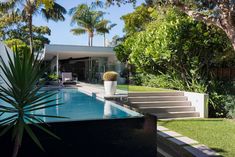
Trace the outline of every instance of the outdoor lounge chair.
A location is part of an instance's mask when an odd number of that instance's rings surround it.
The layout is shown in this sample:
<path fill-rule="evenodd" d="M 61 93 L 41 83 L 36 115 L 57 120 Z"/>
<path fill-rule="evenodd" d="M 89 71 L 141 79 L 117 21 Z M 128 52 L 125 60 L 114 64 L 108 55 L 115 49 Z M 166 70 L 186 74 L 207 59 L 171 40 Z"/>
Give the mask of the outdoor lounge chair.
<path fill-rule="evenodd" d="M 62 74 L 62 84 L 65 85 L 76 85 L 77 84 L 77 80 L 73 80 L 72 73 L 70 72 L 62 72 L 61 76 Z"/>

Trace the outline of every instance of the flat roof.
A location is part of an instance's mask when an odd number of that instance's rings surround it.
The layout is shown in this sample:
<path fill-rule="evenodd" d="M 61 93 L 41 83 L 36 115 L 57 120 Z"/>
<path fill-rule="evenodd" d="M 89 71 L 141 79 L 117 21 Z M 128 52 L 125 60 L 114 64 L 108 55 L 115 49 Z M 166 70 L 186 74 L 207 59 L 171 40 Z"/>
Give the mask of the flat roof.
<path fill-rule="evenodd" d="M 44 59 L 46 60 L 51 59 L 58 54 L 59 58 L 62 59 L 74 58 L 91 57 L 104 57 L 115 56 L 115 52 L 113 51 L 113 47 L 92 46 L 87 46 L 73 45 L 69 45 L 51 44 L 46 44 L 44 50 Z"/>

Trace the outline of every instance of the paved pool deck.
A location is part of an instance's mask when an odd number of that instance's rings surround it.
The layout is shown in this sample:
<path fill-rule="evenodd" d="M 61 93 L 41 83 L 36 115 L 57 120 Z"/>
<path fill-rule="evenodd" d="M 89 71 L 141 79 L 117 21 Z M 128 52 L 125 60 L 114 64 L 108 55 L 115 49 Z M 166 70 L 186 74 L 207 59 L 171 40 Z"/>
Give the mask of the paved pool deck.
<path fill-rule="evenodd" d="M 106 96 L 104 93 L 104 89 L 103 85 L 95 84 L 81 83 L 80 82 L 77 86 L 79 90 L 88 94 L 91 95 L 95 96 L 102 99 L 109 98 L 126 98 L 128 94 L 128 91 L 122 90 L 117 89 L 116 94 L 113 96 Z"/>

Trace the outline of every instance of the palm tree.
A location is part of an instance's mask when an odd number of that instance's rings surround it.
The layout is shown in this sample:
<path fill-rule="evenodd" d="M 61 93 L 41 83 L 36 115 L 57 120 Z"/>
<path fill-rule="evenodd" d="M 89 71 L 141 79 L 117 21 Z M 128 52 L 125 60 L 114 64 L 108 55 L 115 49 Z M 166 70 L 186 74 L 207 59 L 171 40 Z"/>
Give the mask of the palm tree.
<path fill-rule="evenodd" d="M 31 54 L 33 51 L 33 35 L 32 30 L 33 24 L 33 16 L 37 14 L 41 14 L 47 19 L 45 20 L 61 21 L 59 20 L 64 21 L 65 19 L 64 14 L 66 14 L 66 9 L 57 3 L 56 4 L 55 0 L 12 0 L 5 2 L 1 2 L 0 5 L 2 8 L 6 8 L 7 10 L 12 9 L 19 8 L 18 5 L 22 5 L 22 15 L 23 17 L 26 21 L 28 25 L 29 31 L 29 39 Z"/>
<path fill-rule="evenodd" d="M 104 47 L 106 47 L 106 33 L 110 33 L 110 30 L 118 24 L 112 23 L 111 22 L 107 20 L 103 20 L 103 21 L 100 26 L 97 30 L 98 33 L 103 35 L 104 39 Z"/>
<path fill-rule="evenodd" d="M 70 9 L 69 14 L 72 15 L 71 23 L 72 25 L 76 23 L 78 26 L 78 28 L 71 29 L 71 32 L 75 35 L 79 35 L 83 34 L 88 33 L 88 44 L 89 46 L 93 46 L 93 38 L 95 34 L 95 32 L 99 32 L 99 31 L 105 22 L 104 21 L 102 18 L 104 14 L 104 12 L 92 10 L 93 9 L 86 4 L 79 4 L 78 6 Z"/>

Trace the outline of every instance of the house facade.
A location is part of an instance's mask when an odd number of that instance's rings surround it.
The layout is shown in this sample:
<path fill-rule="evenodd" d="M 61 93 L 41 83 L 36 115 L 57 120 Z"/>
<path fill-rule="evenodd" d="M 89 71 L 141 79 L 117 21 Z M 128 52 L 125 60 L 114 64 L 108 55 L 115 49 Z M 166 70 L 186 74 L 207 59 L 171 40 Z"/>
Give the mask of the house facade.
<path fill-rule="evenodd" d="M 118 62 L 112 47 L 100 47 L 96 46 L 88 47 L 90 46 L 67 45 L 56 45 L 53 44 L 49 45 L 45 45 L 43 57 L 45 61 L 51 61 L 51 67 L 50 69 L 51 73 L 56 73 L 60 77 L 62 72 L 71 72 L 74 78 L 79 81 L 93 83 L 100 83 L 102 80 L 102 76 L 105 71 L 113 70 L 119 72 L 122 70 L 122 65 Z"/>

